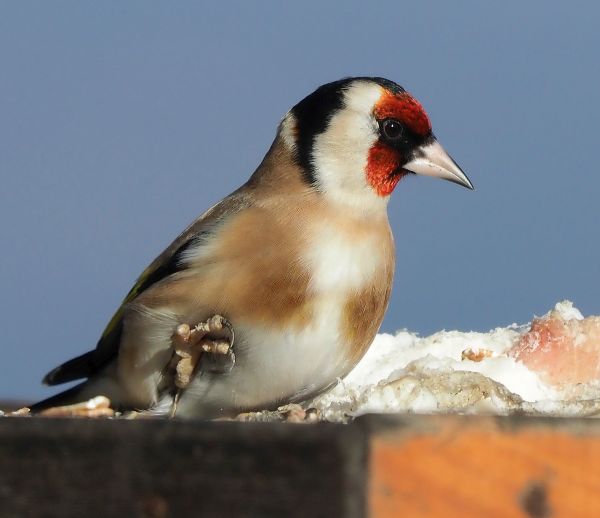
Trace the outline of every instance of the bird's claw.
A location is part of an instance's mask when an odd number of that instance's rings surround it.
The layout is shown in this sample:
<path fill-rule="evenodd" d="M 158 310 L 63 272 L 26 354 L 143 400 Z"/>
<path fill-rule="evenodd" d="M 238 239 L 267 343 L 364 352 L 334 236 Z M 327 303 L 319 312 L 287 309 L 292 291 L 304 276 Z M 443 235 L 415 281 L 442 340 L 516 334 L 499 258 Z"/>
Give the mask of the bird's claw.
<path fill-rule="evenodd" d="M 169 365 L 174 374 L 174 383 L 176 390 L 170 416 L 174 417 L 181 392 L 187 387 L 198 370 L 212 373 L 225 374 L 231 371 L 235 363 L 235 355 L 232 349 L 235 338 L 234 330 L 230 322 L 221 315 L 215 315 L 191 327 L 187 322 L 178 326 L 173 337 L 173 344 L 174 354 Z M 229 336 L 225 338 L 222 337 L 224 328 Z"/>

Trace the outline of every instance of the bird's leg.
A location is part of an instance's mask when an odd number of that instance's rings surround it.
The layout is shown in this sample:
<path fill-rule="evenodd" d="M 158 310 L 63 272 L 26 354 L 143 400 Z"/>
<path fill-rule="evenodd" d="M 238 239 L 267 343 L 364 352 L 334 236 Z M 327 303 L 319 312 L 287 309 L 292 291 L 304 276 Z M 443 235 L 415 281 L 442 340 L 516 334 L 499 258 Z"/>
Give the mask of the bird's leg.
<path fill-rule="evenodd" d="M 233 368 L 235 361 L 235 355 L 232 349 L 235 337 L 233 327 L 225 318 L 219 315 L 214 315 L 205 321 L 197 324 L 193 327 L 186 323 L 181 324 L 177 327 L 172 341 L 174 352 L 172 359 L 169 365 L 174 374 L 174 383 L 176 390 L 171 409 L 171 417 L 175 416 L 179 399 L 182 392 L 190 384 L 202 358 L 202 371 L 218 373 L 227 373 Z M 219 338 L 225 328 L 229 335 L 229 339 Z"/>

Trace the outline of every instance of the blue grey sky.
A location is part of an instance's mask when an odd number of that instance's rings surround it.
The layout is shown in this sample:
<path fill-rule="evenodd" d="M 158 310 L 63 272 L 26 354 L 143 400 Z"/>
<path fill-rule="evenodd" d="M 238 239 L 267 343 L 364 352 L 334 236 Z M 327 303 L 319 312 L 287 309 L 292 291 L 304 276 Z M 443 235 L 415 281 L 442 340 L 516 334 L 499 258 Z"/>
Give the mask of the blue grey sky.
<path fill-rule="evenodd" d="M 52 393 L 39 384 L 44 373 L 58 363 L 93 347 L 104 326 L 141 270 L 195 217 L 246 180 L 270 145 L 280 118 L 291 106 L 322 83 L 352 75 L 380 75 L 402 84 L 425 105 L 440 141 L 469 175 L 476 188 L 474 192 L 432 178 L 408 177 L 398 187 L 388 208 L 397 246 L 397 266 L 393 295 L 382 330 L 405 328 L 427 334 L 443 329 L 480 330 L 526 321 L 568 297 L 586 314 L 600 314 L 598 216 L 600 177 L 597 157 L 600 110 L 599 8 L 597 3 L 529 2 L 297 2 L 293 3 L 105 1 L 4 2 L 0 4 L 0 227 L 0 266 L 2 350 L 0 397 L 38 398 Z"/>

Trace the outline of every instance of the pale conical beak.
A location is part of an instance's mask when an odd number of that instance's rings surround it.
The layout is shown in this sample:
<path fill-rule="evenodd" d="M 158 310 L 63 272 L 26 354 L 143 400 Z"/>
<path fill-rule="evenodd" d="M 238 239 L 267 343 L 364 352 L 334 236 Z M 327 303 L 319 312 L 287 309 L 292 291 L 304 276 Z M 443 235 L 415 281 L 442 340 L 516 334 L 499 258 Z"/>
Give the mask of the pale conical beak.
<path fill-rule="evenodd" d="M 414 158 L 409 162 L 403 166 L 403 168 L 416 174 L 431 176 L 445 179 L 471 189 L 474 189 L 473 185 L 465 174 L 451 157 L 444 149 L 436 139 L 416 149 Z"/>

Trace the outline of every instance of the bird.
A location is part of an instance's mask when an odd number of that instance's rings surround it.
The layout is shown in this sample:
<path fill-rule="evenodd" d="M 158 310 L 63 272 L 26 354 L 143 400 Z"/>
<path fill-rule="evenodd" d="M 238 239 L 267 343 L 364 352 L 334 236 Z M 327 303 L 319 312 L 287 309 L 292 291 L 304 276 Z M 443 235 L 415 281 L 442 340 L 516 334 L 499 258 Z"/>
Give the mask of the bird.
<path fill-rule="evenodd" d="M 473 184 L 433 135 L 430 119 L 420 102 L 396 82 L 380 77 L 349 77 L 322 85 L 296 104 L 280 121 L 274 141 L 247 182 L 204 213 L 186 229 L 146 268 L 128 293 L 98 341 L 96 348 L 53 369 L 43 380 L 49 386 L 82 379 L 80 384 L 33 406 L 33 410 L 82 401 L 100 394 L 107 396 L 117 408 L 142 410 L 165 416 L 173 403 L 173 390 L 164 390 L 165 368 L 171 358 L 173 332 L 181 322 L 197 322 L 221 314 L 235 330 L 235 364 L 228 374 L 199 371 L 179 398 L 177 417 L 216 418 L 302 401 L 321 393 L 349 373 L 367 351 L 380 327 L 389 302 L 395 266 L 395 245 L 387 214 L 388 200 L 400 181 L 412 174 L 442 178 L 473 190 Z"/>

